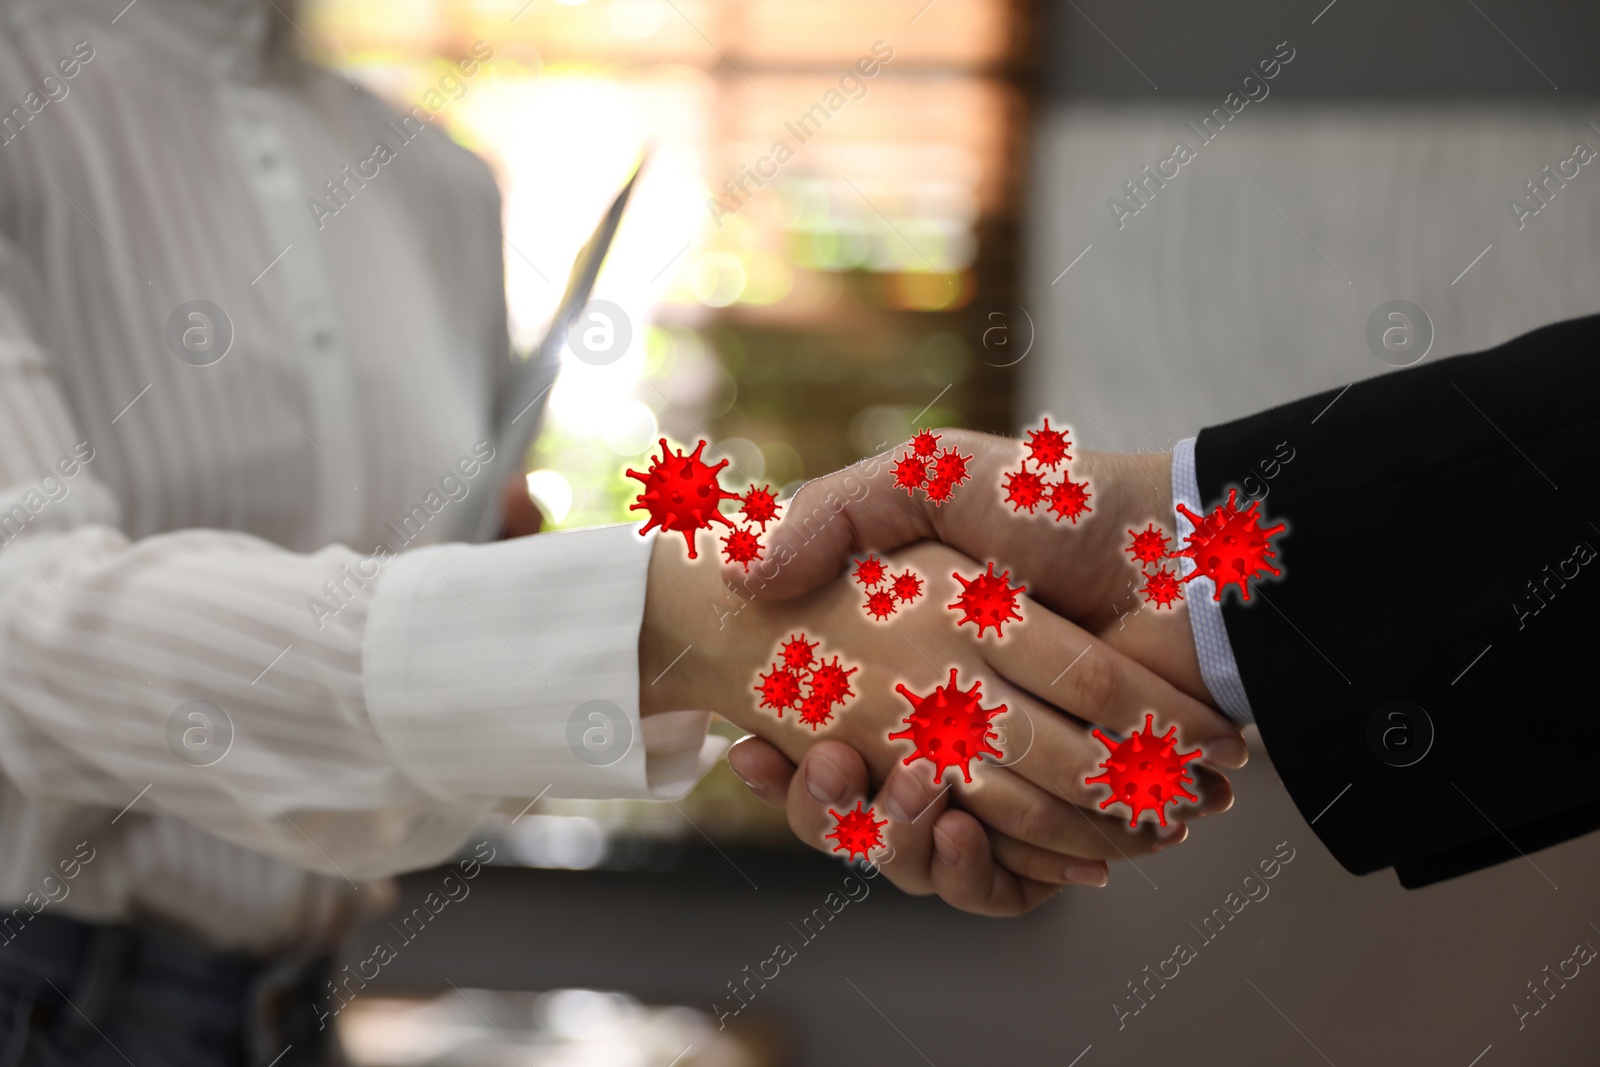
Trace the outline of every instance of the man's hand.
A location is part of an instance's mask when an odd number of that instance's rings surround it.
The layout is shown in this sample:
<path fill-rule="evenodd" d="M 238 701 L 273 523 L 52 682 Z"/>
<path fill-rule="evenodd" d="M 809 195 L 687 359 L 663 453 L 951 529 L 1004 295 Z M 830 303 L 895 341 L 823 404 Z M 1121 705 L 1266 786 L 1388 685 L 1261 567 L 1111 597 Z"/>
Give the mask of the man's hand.
<path fill-rule="evenodd" d="M 1074 480 L 1090 482 L 1090 512 L 1074 523 L 1056 520 L 1042 508 L 1034 515 L 1012 510 L 1001 489 L 1004 472 L 1018 468 L 1027 451 L 1022 441 L 964 430 L 939 430 L 940 446 L 971 454 L 970 477 L 942 506 L 893 486 L 892 462 L 906 445 L 804 484 L 770 534 L 765 560 L 746 574 L 726 567 L 725 577 L 761 601 L 801 595 L 842 572 L 854 553 L 889 550 L 925 539 L 939 540 L 980 561 L 994 563 L 1027 585 L 1030 596 L 1166 677 L 1174 685 L 1203 702 L 1211 699 L 1201 677 L 1184 603 L 1160 611 L 1145 604 L 1137 591 L 1139 575 L 1126 550 L 1130 529 L 1141 529 L 1151 520 L 1173 532 L 1170 453 L 1131 455 L 1074 451 L 1069 464 Z"/>
<path fill-rule="evenodd" d="M 1052 896 L 1058 883 L 1106 886 L 1109 874 L 1107 861 L 1024 849 L 1015 840 L 991 830 L 967 812 L 954 807 L 927 784 L 926 779 L 905 768 L 896 768 L 871 802 L 876 811 L 888 817 L 885 852 L 872 858 L 899 888 L 915 895 L 934 894 L 960 910 L 991 916 L 1013 915 L 1030 909 Z M 803 756 L 798 768 L 766 741 L 752 736 L 737 742 L 727 755 L 731 767 L 764 802 L 787 809 L 790 825 L 800 839 L 826 851 L 831 844 L 824 836 L 834 825 L 829 810 L 842 810 L 870 792 L 867 764 L 855 750 L 837 741 L 820 741 Z M 1204 816 L 1227 811 L 1234 802 L 1230 784 L 1223 775 L 1199 764 L 1193 766 L 1202 799 L 1194 815 Z M 1185 840 L 1188 826 L 1177 822 L 1157 835 L 1147 850 L 1150 854 Z M 905 818 L 920 803 L 921 813 Z"/>
<path fill-rule="evenodd" d="M 1005 637 L 979 637 L 944 607 L 961 591 L 952 573 L 982 569 L 946 546 L 923 543 L 885 560 L 896 572 L 910 566 L 927 582 L 923 597 L 882 624 L 866 617 L 861 589 L 841 576 L 795 599 L 747 601 L 725 589 L 714 561 L 686 562 L 677 539 L 659 538 L 653 555 L 640 645 L 641 711 L 713 710 L 771 743 L 771 766 L 792 798 L 790 818 L 805 839 L 820 846 L 829 806 L 850 805 L 878 785 L 896 853 L 883 867 L 895 882 L 914 892 L 939 891 L 956 904 L 996 915 L 1026 910 L 1067 880 L 1094 882 L 1108 859 L 1144 854 L 1184 836 L 1178 819 L 1164 836 L 1099 811 L 1099 788 L 1085 785 L 1105 753 L 1084 722 L 1131 733 L 1151 708 L 1217 762 L 1242 763 L 1243 746 L 1230 722 L 1027 596 L 1020 598 L 1021 623 L 1009 623 Z M 1009 712 L 994 721 L 1005 733 L 1001 765 L 973 761 L 970 786 L 953 771 L 936 785 L 928 761 L 902 766 L 909 745 L 887 740 L 912 710 L 895 685 L 923 694 L 947 682 L 953 666 L 964 689 L 981 679 L 983 706 L 1006 705 Z M 822 642 L 823 655 L 860 668 L 850 679 L 855 696 L 821 732 L 757 706 L 756 676 L 774 660 L 781 640 L 802 632 Z M 807 790 L 790 788 L 791 766 L 824 738 L 860 752 L 859 762 L 808 766 Z M 1196 775 L 1204 803 L 1213 811 L 1227 804 L 1226 780 L 1213 771 Z M 941 839 L 969 860 L 936 878 L 928 863 Z"/>

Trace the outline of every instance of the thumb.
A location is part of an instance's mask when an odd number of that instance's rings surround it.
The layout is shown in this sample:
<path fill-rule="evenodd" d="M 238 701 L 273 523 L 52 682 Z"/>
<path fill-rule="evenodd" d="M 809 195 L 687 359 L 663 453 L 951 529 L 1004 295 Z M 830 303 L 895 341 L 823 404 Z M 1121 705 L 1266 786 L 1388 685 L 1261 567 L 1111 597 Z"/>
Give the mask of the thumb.
<path fill-rule="evenodd" d="M 779 520 L 767 533 L 762 559 L 745 571 L 739 564 L 725 564 L 721 572 L 725 583 L 763 599 L 788 599 L 812 591 L 841 573 L 854 553 L 870 549 L 886 551 L 935 536 L 927 506 L 894 485 L 894 449 L 806 483 L 784 506 Z"/>

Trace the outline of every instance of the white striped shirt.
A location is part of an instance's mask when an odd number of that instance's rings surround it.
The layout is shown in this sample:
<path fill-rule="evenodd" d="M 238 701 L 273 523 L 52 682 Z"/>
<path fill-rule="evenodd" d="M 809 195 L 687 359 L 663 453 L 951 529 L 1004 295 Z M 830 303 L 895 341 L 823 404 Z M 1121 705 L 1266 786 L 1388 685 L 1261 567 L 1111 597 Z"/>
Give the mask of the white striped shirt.
<path fill-rule="evenodd" d="M 680 795 L 716 753 L 697 714 L 638 719 L 636 648 L 649 543 L 628 526 L 485 545 L 461 545 L 496 502 L 490 469 L 497 390 L 514 371 L 507 340 L 497 191 L 487 167 L 435 129 L 406 130 L 391 110 L 335 73 L 300 66 L 288 46 L 295 30 L 261 0 L 0 0 L 0 952 L 45 906 L 86 919 L 154 918 L 224 947 L 263 950 L 334 936 L 366 881 L 449 858 L 485 812 L 534 797 Z M 590 699 L 620 707 L 636 742 L 611 766 L 595 767 L 575 755 L 568 723 Z M 362 183 L 341 178 L 383 139 L 396 157 Z M 224 757 L 205 767 L 220 736 L 208 704 L 225 711 L 234 737 Z M 309 210 L 332 180 L 345 192 L 335 218 Z"/>

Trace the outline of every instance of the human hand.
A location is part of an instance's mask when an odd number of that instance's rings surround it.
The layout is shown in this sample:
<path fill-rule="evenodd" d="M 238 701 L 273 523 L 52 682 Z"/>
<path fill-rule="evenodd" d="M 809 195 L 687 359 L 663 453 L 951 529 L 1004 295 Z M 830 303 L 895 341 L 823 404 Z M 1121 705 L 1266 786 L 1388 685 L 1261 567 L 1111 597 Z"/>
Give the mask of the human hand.
<path fill-rule="evenodd" d="M 515 473 L 503 481 L 499 489 L 502 524 L 500 539 L 506 539 L 527 536 L 539 533 L 543 525 L 543 515 L 529 493 L 525 477 L 519 473 Z"/>
<path fill-rule="evenodd" d="M 873 798 L 871 809 L 891 815 L 925 801 L 924 814 L 910 820 L 891 817 L 885 829 L 885 851 L 871 858 L 899 888 L 914 895 L 934 894 L 960 910 L 991 916 L 1014 915 L 1031 909 L 1057 891 L 1050 879 L 1023 879 L 1015 875 L 1022 861 L 1013 839 L 989 829 L 969 813 L 954 807 L 920 775 L 898 767 Z M 825 836 L 834 826 L 831 810 L 842 810 L 872 792 L 866 762 L 857 751 L 838 741 L 820 740 L 801 758 L 798 769 L 777 749 L 759 737 L 749 736 L 736 743 L 728 752 L 728 763 L 762 801 L 787 810 L 791 828 L 800 839 L 826 852 L 832 843 Z M 1193 814 L 1201 817 L 1228 811 L 1234 800 L 1227 778 L 1206 766 L 1193 765 L 1201 801 Z M 1106 886 L 1109 875 L 1107 861 L 1062 855 L 1056 860 L 1061 882 L 1090 886 Z M 1187 839 L 1187 827 L 1173 822 L 1171 833 L 1159 833 L 1147 851 L 1153 853 Z M 1114 842 L 1126 829 L 1106 832 Z"/>
<path fill-rule="evenodd" d="M 975 573 L 981 568 L 943 545 L 921 544 L 886 560 L 894 571 L 912 567 L 927 583 L 922 598 L 883 624 L 863 612 L 861 590 L 842 577 L 796 599 L 747 602 L 725 590 L 715 562 L 686 562 L 677 543 L 661 537 L 653 553 L 640 652 L 642 714 L 689 708 L 715 711 L 770 743 L 778 760 L 799 761 L 819 740 L 836 740 L 861 754 L 858 764 L 810 767 L 812 807 L 791 804 L 791 822 L 826 825 L 827 797 L 859 797 L 877 784 L 895 856 L 883 865 L 893 881 L 914 892 L 938 891 L 956 905 L 999 915 L 1028 909 L 1067 880 L 1096 883 L 1110 858 L 1139 855 L 1181 839 L 1186 830 L 1176 820 L 1164 836 L 1149 824 L 1129 833 L 1125 819 L 1100 813 L 1096 788 L 1084 784 L 1105 754 L 1082 720 L 1127 733 L 1142 726 L 1145 708 L 1159 708 L 1190 745 L 1238 742 L 1227 720 L 1024 595 L 1019 603 L 1024 622 L 1010 624 L 1004 639 L 977 637 L 943 607 L 960 591 L 951 572 Z M 1002 765 L 973 763 L 972 785 L 949 773 L 952 786 L 935 785 L 928 761 L 901 766 L 908 745 L 887 740 L 913 709 L 894 689 L 901 682 L 918 695 L 949 683 L 952 666 L 962 690 L 981 680 L 983 707 L 1005 705 Z M 860 668 L 850 679 L 856 697 L 821 732 L 757 707 L 756 681 L 785 638 L 801 632 L 822 643 L 822 653 Z M 1231 796 L 1222 775 L 1203 769 L 1196 776 L 1204 811 L 1225 808 Z M 940 837 L 953 839 L 969 862 L 935 873 L 929 863 Z"/>
<path fill-rule="evenodd" d="M 1028 450 L 1020 440 L 957 429 L 939 429 L 940 446 L 970 454 L 969 479 L 943 506 L 896 488 L 891 464 L 906 444 L 803 485 L 768 537 L 765 559 L 747 574 L 725 567 L 725 578 L 758 600 L 788 598 L 807 592 L 841 572 L 854 553 L 889 550 L 925 539 L 939 540 L 978 560 L 993 561 L 1027 585 L 1031 597 L 1157 671 L 1189 695 L 1208 702 L 1183 601 L 1169 609 L 1146 609 L 1136 589 L 1137 572 L 1126 550 L 1129 531 L 1152 521 L 1173 531 L 1170 453 L 1127 454 L 1074 451 L 1070 464 L 1073 480 L 1089 482 L 1091 511 L 1075 523 L 1057 521 L 1041 507 L 1036 515 L 1012 510 L 1000 490 L 1005 471 L 1017 468 Z M 1242 744 L 1234 759 L 1217 756 L 1228 763 L 1243 763 Z"/>

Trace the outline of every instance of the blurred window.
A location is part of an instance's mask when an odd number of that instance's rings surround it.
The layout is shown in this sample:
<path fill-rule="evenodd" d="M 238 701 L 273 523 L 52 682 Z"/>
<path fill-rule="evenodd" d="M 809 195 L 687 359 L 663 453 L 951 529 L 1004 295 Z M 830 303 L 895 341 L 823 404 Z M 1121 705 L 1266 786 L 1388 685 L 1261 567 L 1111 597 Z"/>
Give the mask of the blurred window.
<path fill-rule="evenodd" d="M 508 294 L 514 341 L 525 349 L 541 337 L 579 246 L 643 149 L 652 157 L 594 295 L 622 307 L 632 328 L 628 348 L 616 361 L 596 366 L 568 354 L 530 465 L 530 489 L 558 528 L 624 520 L 638 485 L 621 471 L 643 466 L 660 435 L 686 445 L 708 436 L 730 460 L 729 479 L 792 485 L 893 443 L 917 421 L 1007 429 L 1010 400 L 995 356 L 980 360 L 997 309 L 1010 308 L 1024 111 L 1018 57 L 1024 22 L 1018 0 L 308 0 L 302 24 L 321 57 L 397 104 L 425 103 L 447 133 L 491 162 L 503 190 Z M 477 49 L 493 57 L 469 78 L 454 68 Z"/>

